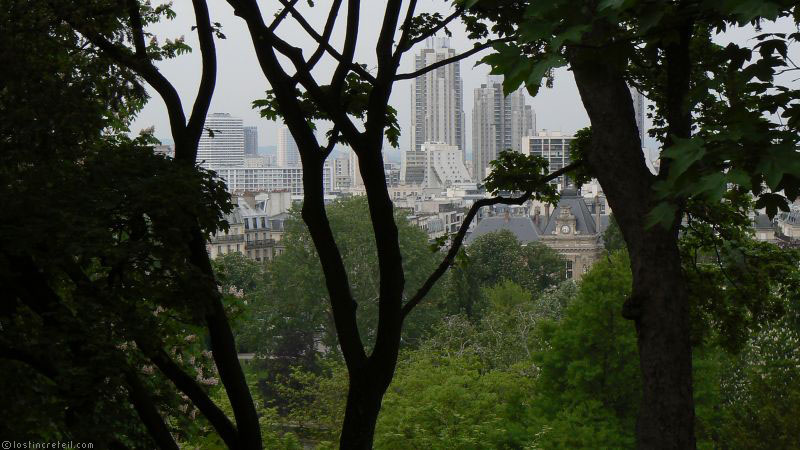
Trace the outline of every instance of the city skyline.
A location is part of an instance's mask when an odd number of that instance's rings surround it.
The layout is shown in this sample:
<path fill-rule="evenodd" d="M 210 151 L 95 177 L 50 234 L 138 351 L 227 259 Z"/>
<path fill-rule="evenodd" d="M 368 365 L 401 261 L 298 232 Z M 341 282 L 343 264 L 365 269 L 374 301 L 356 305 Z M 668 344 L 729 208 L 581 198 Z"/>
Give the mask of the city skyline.
<path fill-rule="evenodd" d="M 283 123 L 261 119 L 259 112 L 251 108 L 251 101 L 265 97 L 264 91 L 269 88 L 261 73 L 246 30 L 239 26 L 241 19 L 234 16 L 227 5 L 210 4 L 211 19 L 222 24 L 227 39 L 216 42 L 219 57 L 218 81 L 210 112 L 227 112 L 242 118 L 247 125 L 257 126 L 261 147 L 277 145 L 278 130 Z M 556 80 L 553 88 L 542 89 L 535 99 L 525 93 L 525 98 L 534 110 L 548 111 L 548 115 L 539 117 L 539 127 L 571 133 L 589 124 L 570 72 L 558 68 L 554 73 Z M 160 62 L 158 66 L 166 77 L 174 81 L 184 104 L 190 103 L 194 97 L 200 73 L 199 52 L 193 52 L 172 60 Z M 461 75 L 463 82 L 463 93 L 466 153 L 472 154 L 471 107 L 473 103 L 473 90 L 485 82 L 490 67 L 483 65 L 474 65 L 490 51 L 483 51 L 461 61 Z M 178 2 L 173 6 L 178 16 L 173 20 L 148 27 L 158 37 L 170 38 L 184 34 L 188 45 L 197 48 L 196 33 L 190 32 L 194 22 L 191 5 Z M 168 118 L 162 102 L 150 88 L 146 86 L 153 99 L 145 106 L 132 126 L 132 132 L 155 125 L 157 137 L 165 141 L 171 140 Z M 400 150 L 405 150 L 410 138 L 410 105 L 408 99 L 412 80 L 397 82 L 389 102 L 397 111 L 401 129 Z M 371 45 L 377 38 L 375 27 L 364 27 L 360 32 L 362 43 L 356 50 L 356 59 L 374 67 L 374 50 Z M 451 25 L 450 46 L 459 53 L 469 49 L 473 46 L 460 22 Z M 406 73 L 414 70 L 414 54 L 425 46 L 422 42 L 401 61 L 401 72 Z M 308 13 L 311 24 L 320 25 L 324 23 L 324 8 L 303 8 Z M 379 13 L 383 6 L 377 4 L 364 4 L 362 14 Z M 331 60 L 323 58 L 317 67 L 322 74 L 334 67 Z M 312 52 L 316 45 L 312 40 L 302 40 L 299 45 L 305 52 Z M 383 147 L 390 159 L 399 160 L 399 153 L 387 144 Z M 445 12 L 430 5 L 420 5 L 420 12 Z M 302 30 L 287 22 L 286 33 L 302 34 Z M 327 129 L 325 123 L 319 123 L 319 136 L 323 136 Z M 334 38 L 335 45 L 342 44 Z"/>

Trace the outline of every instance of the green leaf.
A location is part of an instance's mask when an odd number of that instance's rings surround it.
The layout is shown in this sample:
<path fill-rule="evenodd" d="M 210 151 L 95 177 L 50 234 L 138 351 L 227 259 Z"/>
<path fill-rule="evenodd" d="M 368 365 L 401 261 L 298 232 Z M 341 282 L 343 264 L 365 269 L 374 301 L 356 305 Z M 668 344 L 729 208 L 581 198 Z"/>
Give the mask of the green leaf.
<path fill-rule="evenodd" d="M 658 203 L 647 215 L 645 226 L 649 228 L 657 225 L 661 225 L 665 228 L 669 228 L 675 219 L 675 216 L 677 212 L 677 206 L 672 203 L 665 201 Z"/>

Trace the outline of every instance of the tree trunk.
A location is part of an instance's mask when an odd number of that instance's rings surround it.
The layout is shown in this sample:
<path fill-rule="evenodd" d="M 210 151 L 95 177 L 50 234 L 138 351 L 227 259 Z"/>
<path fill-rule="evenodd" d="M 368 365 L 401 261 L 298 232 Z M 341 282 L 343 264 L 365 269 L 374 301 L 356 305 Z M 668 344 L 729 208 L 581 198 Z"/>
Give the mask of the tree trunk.
<path fill-rule="evenodd" d="M 344 419 L 340 439 L 340 449 L 372 449 L 375 429 L 384 390 L 373 390 L 374 380 L 368 374 L 368 370 L 360 370 L 350 376 L 348 393 Z"/>
<path fill-rule="evenodd" d="M 571 48 L 568 55 L 578 88 L 592 124 L 592 147 L 587 157 L 607 197 L 628 246 L 633 277 L 633 290 L 623 309 L 623 315 L 636 323 L 643 387 L 643 397 L 637 425 L 637 444 L 639 448 L 690 449 L 695 447 L 688 298 L 677 246 L 680 214 L 676 214 L 672 223 L 667 229 L 659 225 L 649 228 L 645 226 L 646 216 L 655 204 L 652 198 L 652 184 L 656 180 L 646 167 L 637 130 L 630 94 L 623 75 L 624 63 L 618 65 L 603 59 L 606 53 L 586 48 Z"/>

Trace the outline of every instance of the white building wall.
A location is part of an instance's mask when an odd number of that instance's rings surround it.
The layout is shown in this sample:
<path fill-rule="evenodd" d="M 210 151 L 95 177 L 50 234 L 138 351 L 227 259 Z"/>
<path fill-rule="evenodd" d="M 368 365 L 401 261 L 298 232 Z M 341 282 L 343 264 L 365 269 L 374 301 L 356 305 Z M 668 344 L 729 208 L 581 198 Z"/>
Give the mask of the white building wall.
<path fill-rule="evenodd" d="M 300 156 L 298 147 L 293 137 L 290 132 L 288 127 L 284 125 L 278 130 L 277 151 L 277 165 L 280 167 L 299 167 L 301 164 Z"/>
<path fill-rule="evenodd" d="M 242 119 L 232 116 L 227 113 L 211 113 L 206 118 L 203 133 L 200 139 L 198 147 L 197 161 L 202 167 L 209 168 L 240 166 L 244 163 L 244 135 Z"/>

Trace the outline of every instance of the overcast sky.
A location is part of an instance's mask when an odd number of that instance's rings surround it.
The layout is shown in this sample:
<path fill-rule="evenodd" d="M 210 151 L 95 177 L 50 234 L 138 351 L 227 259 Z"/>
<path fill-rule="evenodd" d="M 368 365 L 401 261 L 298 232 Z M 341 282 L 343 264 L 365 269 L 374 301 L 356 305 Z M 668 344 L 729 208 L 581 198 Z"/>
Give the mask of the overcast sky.
<path fill-rule="evenodd" d="M 278 124 L 261 118 L 256 110 L 251 109 L 251 101 L 262 97 L 269 86 L 259 67 L 243 20 L 233 15 L 231 7 L 223 0 L 210 0 L 212 22 L 220 22 L 227 39 L 217 40 L 218 66 L 217 85 L 209 112 L 227 112 L 243 118 L 245 124 L 259 127 L 259 146 L 276 145 Z M 150 29 L 161 40 L 184 35 L 188 44 L 196 49 L 194 53 L 158 64 L 163 73 L 177 87 L 185 107 L 189 111 L 199 82 L 200 60 L 196 34 L 190 29 L 195 23 L 190 1 L 176 0 L 173 5 L 178 18 L 162 23 Z M 570 133 L 589 124 L 588 118 L 581 102 L 571 73 L 563 69 L 556 72 L 555 86 L 551 89 L 542 89 L 536 98 L 527 97 L 535 112 L 538 129 L 559 130 Z M 374 48 L 385 5 L 383 1 L 372 0 L 363 2 L 356 61 L 375 67 Z M 474 89 L 484 82 L 489 69 L 486 65 L 475 65 L 486 51 L 460 62 L 464 88 L 464 104 L 467 150 L 471 152 L 471 123 Z M 157 137 L 170 139 L 167 114 L 163 102 L 151 89 L 152 98 L 134 123 L 133 131 L 154 125 Z M 400 150 L 409 147 L 410 105 L 410 80 L 396 83 L 390 101 L 397 110 L 403 134 L 400 141 Z M 311 39 L 287 17 L 278 33 L 293 45 L 303 48 L 307 56 L 317 47 Z M 305 0 L 298 3 L 312 24 L 321 29 L 331 1 L 317 0 L 314 8 L 307 7 Z M 472 47 L 461 24 L 455 22 L 450 28 L 453 34 L 450 44 L 457 51 L 467 50 Z M 448 12 L 448 2 L 441 0 L 419 0 L 419 12 Z M 314 71 L 318 79 L 328 80 L 334 63 L 332 59 L 323 59 Z M 259 2 L 266 18 L 272 16 L 279 8 L 279 3 L 273 0 Z M 333 43 L 340 49 L 345 16 L 342 12 L 333 35 Z M 400 73 L 413 69 L 413 55 L 418 49 L 407 53 L 401 64 Z M 743 41 L 753 34 L 740 31 L 736 34 L 720 37 L 721 41 L 730 40 Z M 790 31 L 791 25 L 786 23 L 779 27 L 783 31 Z M 646 140 L 645 145 L 651 147 L 655 144 Z"/>

